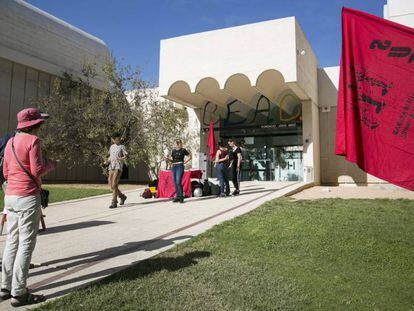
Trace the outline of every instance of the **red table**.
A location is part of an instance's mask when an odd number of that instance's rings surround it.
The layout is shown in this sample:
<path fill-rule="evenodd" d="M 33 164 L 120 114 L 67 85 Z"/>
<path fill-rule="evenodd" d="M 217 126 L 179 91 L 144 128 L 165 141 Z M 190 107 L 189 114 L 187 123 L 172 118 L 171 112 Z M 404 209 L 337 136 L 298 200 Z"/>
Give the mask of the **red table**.
<path fill-rule="evenodd" d="M 196 170 L 192 170 L 188 171 L 190 172 L 190 178 L 195 179 L 201 179 L 202 177 L 202 170 L 198 169 Z"/>
<path fill-rule="evenodd" d="M 172 170 L 164 170 L 159 172 L 158 179 L 157 198 L 171 198 L 175 196 L 175 189 L 172 177 Z M 185 171 L 183 175 L 182 182 L 183 193 L 190 198 L 191 194 L 190 172 Z"/>
<path fill-rule="evenodd" d="M 171 198 L 175 196 L 175 190 L 173 181 L 172 176 L 172 170 L 163 170 L 159 172 L 158 178 L 158 182 L 157 197 L 160 198 Z M 184 171 L 182 182 L 183 192 L 186 197 L 191 197 L 191 178 L 201 179 L 202 175 L 202 170 L 191 170 L 189 171 Z"/>

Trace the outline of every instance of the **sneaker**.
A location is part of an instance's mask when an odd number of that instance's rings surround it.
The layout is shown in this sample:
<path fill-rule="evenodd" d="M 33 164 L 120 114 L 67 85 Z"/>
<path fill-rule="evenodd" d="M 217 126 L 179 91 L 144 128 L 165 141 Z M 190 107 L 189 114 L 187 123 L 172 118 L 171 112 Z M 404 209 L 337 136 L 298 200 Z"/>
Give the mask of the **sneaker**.
<path fill-rule="evenodd" d="M 234 192 L 232 194 L 235 196 L 240 194 L 240 191 L 238 190 L 234 190 Z"/>
<path fill-rule="evenodd" d="M 1 289 L 0 292 L 0 300 L 6 300 L 11 298 L 12 296 L 11 297 L 11 292 L 9 290 L 5 289 Z"/>
<path fill-rule="evenodd" d="M 223 193 L 221 193 L 217 196 L 221 198 L 223 198 L 227 196 Z"/>
<path fill-rule="evenodd" d="M 30 305 L 40 303 L 45 301 L 46 299 L 47 298 L 43 295 L 35 295 L 28 292 L 27 293 L 19 296 L 13 296 L 11 299 L 11 306 L 14 307 L 20 307 L 26 305 Z"/>
<path fill-rule="evenodd" d="M 175 203 L 176 203 L 180 201 L 180 198 L 176 197 L 171 201 Z"/>
<path fill-rule="evenodd" d="M 110 206 L 109 207 L 110 209 L 117 208 L 117 203 L 116 202 L 112 202 Z"/>
<path fill-rule="evenodd" d="M 118 204 L 123 205 L 124 205 L 125 201 L 126 201 L 127 197 L 126 195 L 122 195 L 120 198 L 120 203 Z"/>

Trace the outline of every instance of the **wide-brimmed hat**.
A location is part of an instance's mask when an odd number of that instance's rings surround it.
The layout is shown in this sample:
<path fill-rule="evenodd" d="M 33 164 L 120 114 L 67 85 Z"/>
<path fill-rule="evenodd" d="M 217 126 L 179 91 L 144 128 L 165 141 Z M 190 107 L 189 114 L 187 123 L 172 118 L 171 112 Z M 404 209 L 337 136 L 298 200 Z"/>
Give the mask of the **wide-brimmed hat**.
<path fill-rule="evenodd" d="M 41 112 L 39 109 L 35 108 L 26 108 L 18 113 L 17 116 L 17 125 L 16 130 L 27 128 L 43 122 L 49 117 L 49 115 Z"/>

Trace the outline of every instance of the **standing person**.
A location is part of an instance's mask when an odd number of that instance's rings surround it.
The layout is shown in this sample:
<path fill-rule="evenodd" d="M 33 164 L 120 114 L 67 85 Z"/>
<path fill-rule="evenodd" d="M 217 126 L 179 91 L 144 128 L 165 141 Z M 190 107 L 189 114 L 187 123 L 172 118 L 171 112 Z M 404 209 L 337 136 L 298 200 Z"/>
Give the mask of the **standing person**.
<path fill-rule="evenodd" d="M 172 163 L 172 174 L 175 190 L 176 195 L 172 202 L 177 202 L 184 203 L 184 196 L 182 186 L 182 178 L 184 171 L 184 165 L 192 160 L 192 155 L 184 148 L 181 140 L 175 140 L 176 146 L 172 151 L 171 157 L 166 157 L 166 160 Z"/>
<path fill-rule="evenodd" d="M 3 174 L 3 167 L 4 153 L 7 143 L 15 134 L 14 130 L 13 132 L 6 133 L 3 137 L 0 138 L 0 179 L 1 189 L 3 192 L 4 194 L 7 184 L 7 182 Z M 3 213 L 5 215 L 7 211 L 4 208 Z"/>
<path fill-rule="evenodd" d="M 121 198 L 120 199 L 120 205 L 124 204 L 127 198 L 127 196 L 121 192 L 119 188 L 119 184 L 123 169 L 125 160 L 126 160 L 128 154 L 124 145 L 121 144 L 121 134 L 117 132 L 111 136 L 112 144 L 109 150 L 109 157 L 106 163 L 108 165 L 108 184 L 112 191 L 112 202 L 109 208 L 116 208 L 118 203 L 117 197 Z"/>
<path fill-rule="evenodd" d="M 233 190 L 233 195 L 239 195 L 240 193 L 240 177 L 242 158 L 242 154 L 241 149 L 237 144 L 235 140 L 229 138 L 228 143 L 231 149 L 231 157 L 230 155 L 231 162 L 230 166 L 232 170 L 232 181 L 235 188 L 234 192 Z"/>
<path fill-rule="evenodd" d="M 5 179 L 3 175 L 3 161 L 5 148 L 7 144 L 7 142 L 16 134 L 13 132 L 11 132 L 4 135 L 4 136 L 0 138 L 0 183 L 2 186 L 3 188 L 3 184 L 5 181 Z M 4 186 L 5 188 L 5 185 Z"/>
<path fill-rule="evenodd" d="M 0 296 L 2 300 L 11 298 L 11 305 L 15 307 L 42 302 L 46 298 L 42 295 L 34 295 L 28 292 L 26 286 L 30 263 L 36 241 L 41 213 L 41 200 L 40 196 L 41 184 L 41 177 L 56 167 L 56 162 L 42 160 L 42 153 L 40 141 L 37 134 L 47 115 L 34 108 L 30 108 L 20 111 L 17 115 L 18 122 L 15 136 L 8 141 L 4 153 L 3 174 L 7 182 L 4 203 L 7 214 L 7 240 L 3 255 L 2 268 L 2 278 Z"/>
<path fill-rule="evenodd" d="M 228 151 L 225 145 L 225 143 L 221 142 L 219 144 L 219 148 L 216 153 L 215 161 L 215 165 L 220 183 L 220 197 L 224 197 L 229 195 L 230 193 L 230 187 L 228 177 L 229 155 Z"/>

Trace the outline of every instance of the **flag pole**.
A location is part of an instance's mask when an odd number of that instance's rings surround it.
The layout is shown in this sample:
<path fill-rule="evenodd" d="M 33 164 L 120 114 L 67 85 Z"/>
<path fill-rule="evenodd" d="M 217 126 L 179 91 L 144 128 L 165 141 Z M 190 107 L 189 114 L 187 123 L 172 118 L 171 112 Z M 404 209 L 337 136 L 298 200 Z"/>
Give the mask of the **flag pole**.
<path fill-rule="evenodd" d="M 210 120 L 209 129 L 208 133 L 207 144 L 206 145 L 209 150 L 208 157 L 209 155 L 210 173 L 210 178 L 212 175 L 212 163 L 211 159 L 215 156 L 216 146 L 215 138 L 214 133 L 214 125 L 212 120 Z"/>

